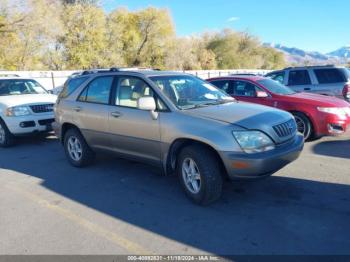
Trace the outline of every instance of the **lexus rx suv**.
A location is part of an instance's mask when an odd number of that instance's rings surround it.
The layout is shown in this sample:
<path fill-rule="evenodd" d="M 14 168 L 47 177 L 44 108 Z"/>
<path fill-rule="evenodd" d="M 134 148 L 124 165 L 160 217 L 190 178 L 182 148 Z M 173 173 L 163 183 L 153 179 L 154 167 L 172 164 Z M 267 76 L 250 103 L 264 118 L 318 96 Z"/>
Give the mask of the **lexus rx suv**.
<path fill-rule="evenodd" d="M 239 102 L 209 83 L 190 75 L 179 73 L 147 70 L 133 71 L 114 68 L 110 70 L 102 70 L 87 72 L 70 80 L 64 87 L 55 106 L 55 119 L 54 128 L 63 145 L 67 159 L 73 166 L 82 167 L 91 164 L 97 151 L 108 151 L 123 157 L 159 166 L 166 175 L 176 172 L 187 195 L 196 203 L 206 205 L 220 198 L 224 178 L 238 179 L 249 179 L 269 176 L 296 159 L 303 148 L 303 136 L 297 132 L 295 120 L 290 113 L 269 107 Z"/>
<path fill-rule="evenodd" d="M 15 77 L 0 77 L 0 147 L 6 147 L 10 146 L 14 143 L 16 136 L 28 135 L 40 132 L 47 132 L 52 131 L 51 125 L 54 120 L 54 116 L 53 107 L 57 97 L 48 93 L 39 83 L 32 79 L 26 79 L 14 76 Z"/>
<path fill-rule="evenodd" d="M 330 96 L 333 96 L 350 101 L 350 72 L 347 68 L 328 65 L 330 66 L 318 66 L 296 67 L 292 67 L 277 71 L 270 72 L 266 76 L 271 78 L 289 87 L 297 92 L 307 92 Z"/>

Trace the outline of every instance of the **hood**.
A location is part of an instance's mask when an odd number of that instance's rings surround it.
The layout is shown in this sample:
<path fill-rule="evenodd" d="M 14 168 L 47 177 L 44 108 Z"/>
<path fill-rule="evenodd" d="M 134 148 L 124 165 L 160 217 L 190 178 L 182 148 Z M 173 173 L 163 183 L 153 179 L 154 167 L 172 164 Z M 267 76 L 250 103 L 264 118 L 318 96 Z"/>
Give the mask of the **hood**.
<path fill-rule="evenodd" d="M 316 106 L 331 107 L 349 107 L 350 105 L 349 103 L 344 100 L 335 97 L 316 94 L 301 92 L 302 93 L 298 93 L 291 95 L 289 95 L 286 97 L 296 99 L 293 101 L 297 102 Z"/>
<path fill-rule="evenodd" d="M 214 106 L 210 106 L 194 109 L 186 110 L 186 113 L 193 116 L 216 120 L 236 125 L 251 130 L 259 130 L 264 132 L 270 136 L 276 143 L 281 143 L 291 138 L 295 134 L 296 130 L 290 135 L 285 137 L 279 137 L 273 127 L 285 123 L 294 119 L 290 113 L 270 107 L 263 106 L 251 103 L 238 102 L 237 102 Z"/>
<path fill-rule="evenodd" d="M 49 94 L 29 94 L 27 95 L 16 95 L 4 96 L 0 96 L 0 104 L 7 107 L 17 106 L 24 105 L 48 104 L 53 104 L 57 101 L 57 96 Z"/>

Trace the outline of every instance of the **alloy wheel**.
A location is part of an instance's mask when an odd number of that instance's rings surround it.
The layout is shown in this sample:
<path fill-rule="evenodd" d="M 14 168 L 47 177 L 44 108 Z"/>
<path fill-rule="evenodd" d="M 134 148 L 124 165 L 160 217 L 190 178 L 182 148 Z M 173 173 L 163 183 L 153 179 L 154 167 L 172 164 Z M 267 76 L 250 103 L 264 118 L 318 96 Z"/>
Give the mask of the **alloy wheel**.
<path fill-rule="evenodd" d="M 305 135 L 306 129 L 306 125 L 304 121 L 299 117 L 298 116 L 294 116 L 296 121 L 297 127 L 298 132 L 299 132 L 304 135 Z"/>
<path fill-rule="evenodd" d="M 67 143 L 67 147 L 70 157 L 75 161 L 80 161 L 82 157 L 82 147 L 80 142 L 78 138 L 73 136 L 70 136 Z"/>
<path fill-rule="evenodd" d="M 182 166 L 182 176 L 186 187 L 191 193 L 196 194 L 200 191 L 201 187 L 201 178 L 199 170 L 197 165 L 193 159 L 191 158 L 187 158 L 183 161 Z"/>

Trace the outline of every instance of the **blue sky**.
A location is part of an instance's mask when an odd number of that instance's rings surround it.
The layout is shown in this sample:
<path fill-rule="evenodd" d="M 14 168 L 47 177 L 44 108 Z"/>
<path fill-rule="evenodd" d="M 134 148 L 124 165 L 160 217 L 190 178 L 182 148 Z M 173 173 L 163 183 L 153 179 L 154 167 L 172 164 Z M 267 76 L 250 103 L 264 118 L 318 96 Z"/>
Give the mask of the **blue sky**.
<path fill-rule="evenodd" d="M 350 0 L 287 0 L 283 1 L 279 0 L 203 0 L 102 0 L 103 7 L 109 11 L 121 6 L 127 7 L 131 10 L 136 10 L 151 6 L 165 8 L 169 9 L 174 20 L 176 31 L 179 36 L 198 34 L 205 31 L 220 30 L 224 28 L 231 28 L 238 31 L 246 30 L 251 33 L 258 36 L 264 42 L 269 42 L 280 43 L 292 47 L 296 47 L 311 51 L 329 52 L 346 45 L 350 45 Z"/>

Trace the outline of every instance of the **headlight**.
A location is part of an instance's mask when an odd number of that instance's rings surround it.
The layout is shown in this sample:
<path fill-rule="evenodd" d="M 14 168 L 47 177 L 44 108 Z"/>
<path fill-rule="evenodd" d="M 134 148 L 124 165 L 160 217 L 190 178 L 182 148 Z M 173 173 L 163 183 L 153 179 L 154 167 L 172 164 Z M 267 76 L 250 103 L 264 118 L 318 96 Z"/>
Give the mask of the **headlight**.
<path fill-rule="evenodd" d="M 259 131 L 233 131 L 233 134 L 239 144 L 243 150 L 247 153 L 257 153 L 272 150 L 275 148 L 274 142 L 266 135 L 263 133 Z"/>
<path fill-rule="evenodd" d="M 344 118 L 347 116 L 349 116 L 350 118 L 350 107 L 341 108 L 339 107 L 332 107 L 328 108 L 324 107 L 318 107 L 317 109 L 322 112 L 323 112 L 336 115 L 341 117 Z"/>
<path fill-rule="evenodd" d="M 25 106 L 16 106 L 14 107 L 10 107 L 6 109 L 6 116 L 23 116 L 30 115 L 31 113 L 29 107 Z"/>

